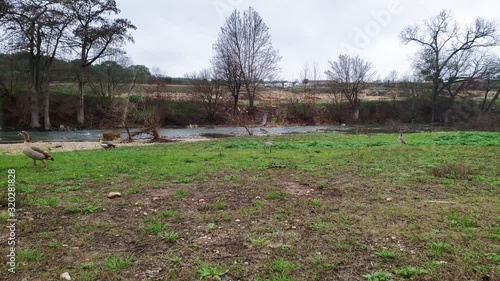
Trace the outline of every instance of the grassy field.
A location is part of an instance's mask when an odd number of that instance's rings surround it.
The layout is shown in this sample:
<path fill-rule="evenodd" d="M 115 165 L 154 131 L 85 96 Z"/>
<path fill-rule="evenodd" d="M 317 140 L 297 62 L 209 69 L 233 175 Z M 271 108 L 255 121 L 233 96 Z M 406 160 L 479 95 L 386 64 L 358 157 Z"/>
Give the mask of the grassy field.
<path fill-rule="evenodd" d="M 270 138 L 246 137 L 191 143 L 172 143 L 138 147 L 118 148 L 112 151 L 96 150 L 55 153 L 47 171 L 32 169 L 30 160 L 23 155 L 2 156 L 0 167 L 6 183 L 9 169 L 16 169 L 16 274 L 7 273 L 8 234 L 4 226 L 1 235 L 1 259 L 3 268 L 0 279 L 19 280 L 58 280 L 59 275 L 66 271 L 77 280 L 500 280 L 500 133 L 462 132 L 407 134 L 409 145 L 400 145 L 395 134 L 360 135 L 320 134 L 275 136 Z M 0 223 L 7 226 L 6 188 L 2 188 Z M 122 192 L 121 198 L 108 199 L 107 194 L 112 191 Z M 263 142 L 273 141 L 270 147 Z"/>

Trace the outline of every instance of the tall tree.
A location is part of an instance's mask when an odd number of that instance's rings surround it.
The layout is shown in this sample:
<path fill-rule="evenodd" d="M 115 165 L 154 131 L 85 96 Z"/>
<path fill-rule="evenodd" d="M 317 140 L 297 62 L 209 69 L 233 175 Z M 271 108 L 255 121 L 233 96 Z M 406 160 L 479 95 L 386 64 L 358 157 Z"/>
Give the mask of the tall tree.
<path fill-rule="evenodd" d="M 392 70 L 392 72 L 391 70 L 385 79 L 384 79 L 386 82 L 393 83 L 397 81 L 398 77 L 398 72 L 396 70 Z"/>
<path fill-rule="evenodd" d="M 253 8 L 251 7 L 242 14 L 236 10 L 229 16 L 224 25 L 213 48 L 215 53 L 212 62 L 214 66 L 221 74 L 235 100 L 234 105 L 234 110 L 236 110 L 239 94 L 241 87 L 245 89 L 249 99 L 249 105 L 250 109 L 254 109 L 254 101 L 257 90 L 265 80 L 272 80 L 279 70 L 277 65 L 281 58 L 277 50 L 273 47 L 269 29 L 260 16 Z"/>
<path fill-rule="evenodd" d="M 359 113 L 361 102 L 359 96 L 362 90 L 364 90 L 367 86 L 367 82 L 373 77 L 374 73 L 372 70 L 372 64 L 357 56 L 355 58 L 348 55 L 340 55 L 336 61 L 329 61 L 330 67 L 325 73 L 332 81 L 334 89 L 343 94 L 349 103 L 353 112 L 353 117 L 356 122 L 359 117 Z"/>
<path fill-rule="evenodd" d="M 301 71 L 301 76 L 302 82 L 304 85 L 304 92 L 307 92 L 307 85 L 309 82 L 310 81 L 309 76 L 310 76 L 309 71 L 309 67 L 308 63 L 305 63 Z"/>
<path fill-rule="evenodd" d="M 83 127 L 85 118 L 84 111 L 84 86 L 87 81 L 87 73 L 88 67 L 100 58 L 120 52 L 119 47 L 126 42 L 133 42 L 133 37 L 127 32 L 131 29 L 137 29 L 129 20 L 120 18 L 116 19 L 110 17 L 121 13 L 114 0 L 77 0 L 73 1 L 66 1 L 66 7 L 71 13 L 75 20 L 75 24 L 72 27 L 72 35 L 68 39 L 68 45 L 72 50 L 78 54 L 77 67 L 77 72 L 79 99 L 77 115 L 77 123 Z"/>
<path fill-rule="evenodd" d="M 415 68 L 427 77 L 432 83 L 432 110 L 430 121 L 433 122 L 436 120 L 436 103 L 437 97 L 454 81 L 447 79 L 444 75 L 446 71 L 454 61 L 465 53 L 476 49 L 489 47 L 497 45 L 499 41 L 495 22 L 486 20 L 478 17 L 472 25 L 465 27 L 460 27 L 457 22 L 453 20 L 452 14 L 448 11 L 442 11 L 436 16 L 424 21 L 423 25 L 408 26 L 401 32 L 400 36 L 403 43 L 406 44 L 413 42 L 419 45 L 420 49 L 416 57 L 415 64 Z"/>
<path fill-rule="evenodd" d="M 15 40 L 18 51 L 27 51 L 29 58 L 30 90 L 31 94 L 30 113 L 30 127 L 35 128 L 40 128 L 40 109 L 39 100 L 43 92 L 44 102 L 43 114 L 44 116 L 44 125 L 45 129 L 50 129 L 48 80 L 51 66 L 57 53 L 60 41 L 70 20 L 65 14 L 62 8 L 62 0 L 35 0 L 29 1 L 12 0 L 4 2 L 5 12 L 2 22 L 6 24 L 9 36 Z"/>
<path fill-rule="evenodd" d="M 233 98 L 233 113 L 236 113 L 238 108 L 239 95 L 243 82 L 242 70 L 240 66 L 238 57 L 241 53 L 242 37 L 243 30 L 242 23 L 239 12 L 235 10 L 228 18 L 223 26 L 216 42 L 213 46 L 214 55 L 212 59 L 212 64 L 215 70 L 222 78 Z"/>
<path fill-rule="evenodd" d="M 312 66 L 312 80 L 314 81 L 312 85 L 313 89 L 313 90 L 316 94 L 317 90 L 318 81 L 320 78 L 320 73 L 318 65 L 316 61 L 317 60 L 314 60 Z"/>

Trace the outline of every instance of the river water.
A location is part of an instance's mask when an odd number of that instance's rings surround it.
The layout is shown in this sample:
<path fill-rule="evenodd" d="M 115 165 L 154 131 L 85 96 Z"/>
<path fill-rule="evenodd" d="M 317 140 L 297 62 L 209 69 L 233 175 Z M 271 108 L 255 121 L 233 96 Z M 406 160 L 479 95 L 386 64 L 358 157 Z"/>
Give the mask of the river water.
<path fill-rule="evenodd" d="M 192 139 L 203 138 L 232 137 L 249 135 L 244 127 L 209 127 L 181 128 L 177 127 L 175 128 L 164 128 L 160 130 L 160 135 L 167 138 L 174 139 Z M 77 142 L 96 141 L 99 135 L 106 131 L 115 131 L 120 133 L 122 138 L 126 138 L 126 132 L 122 129 L 115 129 L 111 130 L 89 130 L 67 131 L 28 131 L 33 142 Z M 332 125 L 327 126 L 284 126 L 263 128 L 272 135 L 276 135 L 306 133 L 320 132 L 337 133 L 347 133 L 356 131 L 356 127 Z M 22 142 L 22 137 L 18 135 L 19 131 L 0 131 L 0 144 L 17 143 Z M 371 132 L 385 132 L 385 127 L 380 126 L 358 126 L 365 132 L 367 130 Z M 421 125 L 418 130 L 426 131 L 443 130 L 449 130 L 450 128 Z M 250 128 L 254 135 L 265 135 L 258 127 Z M 147 135 L 140 135 L 134 138 L 138 140 L 145 139 L 151 137 Z"/>

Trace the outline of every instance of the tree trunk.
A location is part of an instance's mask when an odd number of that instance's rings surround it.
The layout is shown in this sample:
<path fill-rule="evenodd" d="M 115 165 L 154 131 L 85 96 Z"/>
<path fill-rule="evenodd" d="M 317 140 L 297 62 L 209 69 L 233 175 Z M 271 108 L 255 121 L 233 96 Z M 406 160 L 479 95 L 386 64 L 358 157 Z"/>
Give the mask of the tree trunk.
<path fill-rule="evenodd" d="M 252 111 L 254 107 L 254 101 L 255 97 L 251 90 L 250 89 L 249 85 L 246 85 L 245 87 L 247 92 L 249 103 L 249 107 Z"/>
<path fill-rule="evenodd" d="M 435 120 L 435 110 L 437 95 L 437 90 L 434 90 L 433 88 L 432 98 L 432 102 L 431 106 L 432 106 L 431 116 L 430 123 L 433 123 Z"/>
<path fill-rule="evenodd" d="M 239 95 L 233 95 L 234 100 L 233 109 L 233 114 L 239 113 L 238 110 L 238 103 Z"/>
<path fill-rule="evenodd" d="M 454 102 L 456 95 L 450 95 L 450 99 L 448 108 L 447 109 L 443 115 L 443 121 L 444 123 L 448 123 L 449 121 L 449 115 L 452 113 L 453 109 Z"/>
<path fill-rule="evenodd" d="M 31 115 L 30 128 L 38 128 L 40 127 L 39 116 L 39 109 L 38 96 L 38 92 L 34 83 L 31 88 Z"/>
<path fill-rule="evenodd" d="M 135 72 L 134 74 L 131 85 L 129 87 L 127 94 L 126 102 L 124 108 L 124 110 L 122 116 L 122 125 L 126 130 L 128 137 L 128 141 L 131 142 L 132 142 L 132 137 L 130 131 L 128 127 L 127 116 L 128 118 L 128 109 L 130 101 L 130 96 L 132 91 L 135 86 L 136 76 Z"/>
<path fill-rule="evenodd" d="M 39 93 L 40 73 L 40 57 L 34 53 L 34 47 L 31 51 L 30 63 L 31 89 L 30 87 L 31 97 L 31 113 L 30 128 L 38 128 L 41 126 L 40 123 Z"/>
<path fill-rule="evenodd" d="M 484 98 L 481 108 L 482 114 L 487 113 L 496 102 L 496 101 L 500 95 L 500 88 L 495 94 L 490 102 L 487 105 L 488 92 L 486 92 Z"/>
<path fill-rule="evenodd" d="M 44 91 L 44 98 L 45 96 L 44 103 L 44 125 L 45 130 L 51 130 L 52 126 L 50 121 L 50 117 L 49 113 L 50 105 L 49 93 L 48 89 Z"/>
<path fill-rule="evenodd" d="M 84 85 L 83 81 L 79 81 L 79 85 L 78 83 L 79 89 L 79 96 L 77 114 L 77 121 L 78 125 L 83 126 L 84 124 Z"/>
<path fill-rule="evenodd" d="M 359 119 L 359 114 L 360 110 L 361 109 L 357 108 L 355 110 L 354 108 L 353 114 L 353 118 L 356 123 L 357 123 L 357 122 Z"/>
<path fill-rule="evenodd" d="M 361 101 L 357 98 L 356 98 L 354 103 L 353 114 L 353 118 L 355 123 L 357 123 L 359 119 L 360 106 Z"/>

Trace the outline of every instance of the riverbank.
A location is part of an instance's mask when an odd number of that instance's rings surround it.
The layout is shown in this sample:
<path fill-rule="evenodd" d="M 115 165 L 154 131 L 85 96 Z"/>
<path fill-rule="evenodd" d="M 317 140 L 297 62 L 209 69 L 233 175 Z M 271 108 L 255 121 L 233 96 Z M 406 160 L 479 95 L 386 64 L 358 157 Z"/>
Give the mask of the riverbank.
<path fill-rule="evenodd" d="M 33 142 L 32 145 L 40 148 L 50 153 L 55 152 L 60 152 L 80 150 L 85 150 L 102 149 L 99 142 Z M 22 154 L 22 148 L 23 144 L 21 141 L 20 143 L 8 144 L 0 144 L 0 155 L 15 155 Z M 153 145 L 159 143 L 150 143 L 146 141 L 135 141 L 130 143 L 124 142 L 112 142 L 116 145 L 116 149 L 119 149 L 121 147 L 138 146 Z M 175 139 L 171 142 L 185 142 L 200 141 L 209 140 L 209 138 L 187 138 L 183 139 Z"/>

